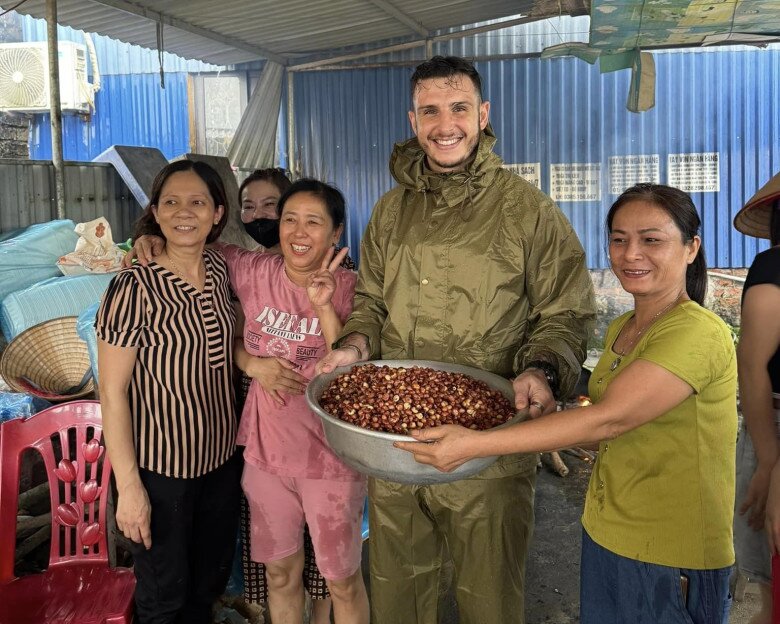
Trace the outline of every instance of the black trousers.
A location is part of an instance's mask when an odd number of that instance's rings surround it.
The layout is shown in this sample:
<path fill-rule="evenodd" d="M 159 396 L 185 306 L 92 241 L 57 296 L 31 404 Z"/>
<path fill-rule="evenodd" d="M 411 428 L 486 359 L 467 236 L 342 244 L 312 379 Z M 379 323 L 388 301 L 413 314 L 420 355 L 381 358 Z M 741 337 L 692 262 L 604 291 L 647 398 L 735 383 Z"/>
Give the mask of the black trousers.
<path fill-rule="evenodd" d="M 141 545 L 134 550 L 134 569 L 137 582 L 135 594 L 136 620 L 137 624 L 210 624 L 212 603 L 223 593 L 231 571 L 239 517 L 242 456 L 237 451 L 231 459 L 217 469 L 203 476 L 191 479 L 172 478 L 141 469 L 140 474 L 151 503 L 151 526 L 152 546 L 148 551 Z"/>

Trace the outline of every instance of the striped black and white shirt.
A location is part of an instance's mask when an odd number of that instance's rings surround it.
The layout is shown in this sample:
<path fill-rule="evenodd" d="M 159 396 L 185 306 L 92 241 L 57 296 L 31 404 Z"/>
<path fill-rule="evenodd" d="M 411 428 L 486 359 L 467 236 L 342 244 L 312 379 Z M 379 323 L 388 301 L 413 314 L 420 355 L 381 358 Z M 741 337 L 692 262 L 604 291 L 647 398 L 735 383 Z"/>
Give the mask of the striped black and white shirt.
<path fill-rule="evenodd" d="M 146 267 L 136 265 L 119 273 L 110 284 L 103 298 L 96 320 L 97 336 L 111 345 L 139 348 L 128 392 L 139 467 L 170 477 L 194 478 L 214 470 L 226 461 L 235 450 L 236 422 L 232 381 L 232 350 L 235 320 L 227 269 L 224 259 L 218 251 L 207 249 L 204 253 L 206 279 L 203 293 L 154 261 Z"/>

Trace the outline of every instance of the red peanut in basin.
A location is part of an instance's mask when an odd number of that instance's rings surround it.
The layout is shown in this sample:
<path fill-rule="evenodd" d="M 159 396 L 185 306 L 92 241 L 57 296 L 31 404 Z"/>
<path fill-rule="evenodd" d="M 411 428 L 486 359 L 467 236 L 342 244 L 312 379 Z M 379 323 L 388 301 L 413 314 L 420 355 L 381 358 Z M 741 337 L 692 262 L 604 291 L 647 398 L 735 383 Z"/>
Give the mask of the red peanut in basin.
<path fill-rule="evenodd" d="M 514 416 L 515 411 L 510 401 L 499 391 L 465 374 L 441 371 L 423 367 L 395 368 L 368 364 L 355 367 L 349 372 L 339 375 L 327 387 L 320 400 L 321 407 L 331 415 L 349 423 L 368 429 L 405 434 L 411 430 L 446 424 L 458 424 L 472 429 L 483 430 L 502 424 Z"/>

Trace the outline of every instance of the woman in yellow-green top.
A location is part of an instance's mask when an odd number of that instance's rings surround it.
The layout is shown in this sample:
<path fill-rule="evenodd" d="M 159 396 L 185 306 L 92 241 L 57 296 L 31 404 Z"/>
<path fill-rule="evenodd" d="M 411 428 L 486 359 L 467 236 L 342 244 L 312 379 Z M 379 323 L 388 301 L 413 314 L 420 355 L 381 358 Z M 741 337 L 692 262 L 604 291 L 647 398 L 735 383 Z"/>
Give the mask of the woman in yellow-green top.
<path fill-rule="evenodd" d="M 635 309 L 615 320 L 608 328 L 605 351 L 591 377 L 590 391 L 594 406 L 556 413 L 554 404 L 531 403 L 532 419 L 502 430 L 479 432 L 449 425 L 413 433 L 415 438 L 435 444 L 397 443 L 414 454 L 417 460 L 447 471 L 474 457 L 548 450 L 599 442 L 599 456 L 590 481 L 584 509 L 581 578 L 581 624 L 727 624 L 730 602 L 728 579 L 734 557 L 732 533 L 736 430 L 736 359 L 729 329 L 717 316 L 702 307 L 706 288 L 706 264 L 699 234 L 700 220 L 688 194 L 665 185 L 641 184 L 624 191 L 607 214 L 611 267 L 624 289 L 634 297 Z"/>

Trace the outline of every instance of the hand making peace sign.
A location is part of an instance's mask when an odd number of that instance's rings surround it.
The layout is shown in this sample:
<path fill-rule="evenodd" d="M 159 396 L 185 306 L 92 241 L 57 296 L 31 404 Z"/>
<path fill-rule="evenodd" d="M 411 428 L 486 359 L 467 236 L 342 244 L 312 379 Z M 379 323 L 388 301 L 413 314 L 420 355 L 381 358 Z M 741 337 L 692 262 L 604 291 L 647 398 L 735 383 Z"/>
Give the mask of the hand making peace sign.
<path fill-rule="evenodd" d="M 329 304 L 336 289 L 336 283 L 334 275 L 335 271 L 347 255 L 348 251 L 347 247 L 342 248 L 336 255 L 335 251 L 335 247 L 331 247 L 324 257 L 320 269 L 310 274 L 308 278 L 307 287 L 307 293 L 310 301 L 314 308 L 320 308 Z"/>

